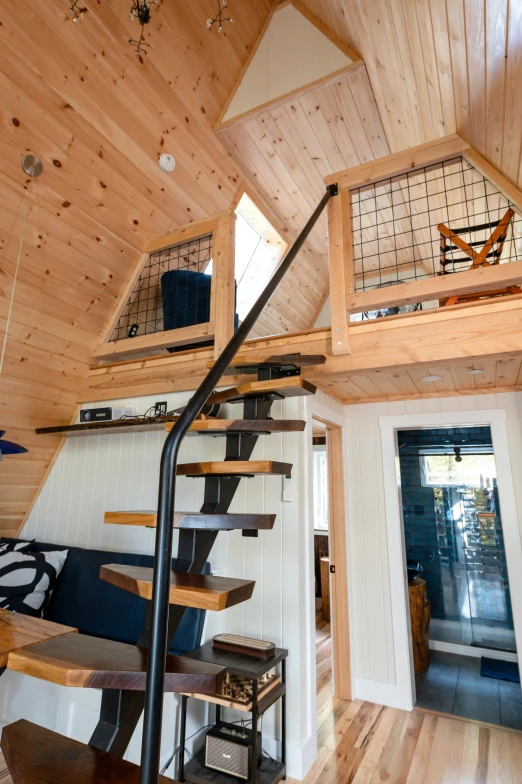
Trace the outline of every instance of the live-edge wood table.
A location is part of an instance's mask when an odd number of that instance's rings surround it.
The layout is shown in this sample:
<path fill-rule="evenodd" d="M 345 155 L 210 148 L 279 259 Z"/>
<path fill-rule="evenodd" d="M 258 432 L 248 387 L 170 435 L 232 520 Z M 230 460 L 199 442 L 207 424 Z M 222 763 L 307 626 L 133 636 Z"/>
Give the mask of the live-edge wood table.
<path fill-rule="evenodd" d="M 36 644 L 45 640 L 77 632 L 77 629 L 42 619 L 0 608 L 0 675 L 4 671 L 8 663 L 9 653 Z"/>
<path fill-rule="evenodd" d="M 252 716 L 252 760 L 258 762 L 257 737 L 258 719 L 275 703 L 281 698 L 281 715 L 282 727 L 281 760 L 270 770 L 257 769 L 257 764 L 253 764 L 250 781 L 245 784 L 276 784 L 286 777 L 286 659 L 289 652 L 285 649 L 276 648 L 274 656 L 266 660 L 212 648 L 212 640 L 184 656 L 204 662 L 225 666 L 230 674 L 251 679 L 253 684 L 252 705 L 248 711 Z M 178 777 L 180 782 L 188 781 L 194 784 L 237 784 L 238 778 L 205 768 L 200 753 L 184 765 L 187 704 L 190 695 L 182 695 L 182 699 Z M 280 682 L 275 686 L 261 693 L 259 701 L 257 683 L 260 678 L 280 664 L 281 666 Z M 216 703 L 216 723 L 220 721 L 221 705 Z M 210 701 L 207 695 L 194 695 L 190 696 L 200 700 Z"/>

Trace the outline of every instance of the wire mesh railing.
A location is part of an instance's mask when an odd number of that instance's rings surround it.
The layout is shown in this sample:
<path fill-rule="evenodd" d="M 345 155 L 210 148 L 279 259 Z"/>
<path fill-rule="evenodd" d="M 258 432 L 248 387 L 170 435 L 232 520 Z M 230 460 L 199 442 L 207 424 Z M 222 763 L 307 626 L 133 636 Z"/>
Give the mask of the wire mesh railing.
<path fill-rule="evenodd" d="M 390 177 L 352 191 L 352 221 L 355 291 L 359 292 L 436 276 L 469 271 L 475 259 L 504 218 L 507 224 L 505 233 L 498 231 L 499 236 L 486 255 L 484 261 L 489 264 L 522 260 L 522 217 L 515 212 L 505 217 L 514 206 L 495 186 L 462 157 L 458 156 L 445 162 L 424 167 L 408 173 Z M 423 303 L 422 307 L 437 307 L 439 303 Z"/>
<path fill-rule="evenodd" d="M 210 294 L 212 274 L 212 234 L 207 234 L 201 237 L 189 240 L 151 253 L 144 268 L 110 337 L 110 341 L 115 341 L 210 321 Z"/>

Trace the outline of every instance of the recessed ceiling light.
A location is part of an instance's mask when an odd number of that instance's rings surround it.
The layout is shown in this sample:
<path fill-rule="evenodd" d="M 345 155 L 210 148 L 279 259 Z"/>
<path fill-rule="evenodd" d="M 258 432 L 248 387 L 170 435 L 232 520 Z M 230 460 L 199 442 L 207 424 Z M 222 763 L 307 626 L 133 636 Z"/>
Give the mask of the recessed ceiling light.
<path fill-rule="evenodd" d="M 483 371 L 482 369 L 478 369 L 472 368 L 468 370 L 468 374 L 475 375 L 481 374 Z"/>
<path fill-rule="evenodd" d="M 423 376 L 422 381 L 426 383 L 436 382 L 442 380 L 442 377 L 438 375 L 430 375 L 425 377 L 424 378 Z"/>

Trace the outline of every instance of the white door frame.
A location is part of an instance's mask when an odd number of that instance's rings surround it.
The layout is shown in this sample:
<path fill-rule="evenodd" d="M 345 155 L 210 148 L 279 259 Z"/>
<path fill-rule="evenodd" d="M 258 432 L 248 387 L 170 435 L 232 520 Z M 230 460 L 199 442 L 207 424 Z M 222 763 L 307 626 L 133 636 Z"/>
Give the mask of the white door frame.
<path fill-rule="evenodd" d="M 522 545 L 515 498 L 506 425 L 506 409 L 481 411 L 385 416 L 379 418 L 381 433 L 386 519 L 387 529 L 396 680 L 396 685 L 401 708 L 412 710 L 416 699 L 406 567 L 406 554 L 401 510 L 399 461 L 397 446 L 397 430 L 434 428 L 460 426 L 490 426 L 496 463 L 499 499 L 514 622 L 517 651 L 522 652 Z"/>

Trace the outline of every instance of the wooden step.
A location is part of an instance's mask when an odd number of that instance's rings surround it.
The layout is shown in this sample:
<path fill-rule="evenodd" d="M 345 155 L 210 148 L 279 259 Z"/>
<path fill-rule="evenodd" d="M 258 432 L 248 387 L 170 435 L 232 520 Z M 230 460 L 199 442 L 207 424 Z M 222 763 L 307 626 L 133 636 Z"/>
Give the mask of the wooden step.
<path fill-rule="evenodd" d="M 4 727 L 2 732 L 1 747 L 8 768 L 15 784 L 139 784 L 140 776 L 139 766 L 95 748 L 51 731 L 23 719 Z M 161 775 L 158 780 L 158 784 L 180 784 Z"/>
<path fill-rule="evenodd" d="M 177 572 L 171 572 L 170 591 L 169 600 L 171 604 L 212 611 L 220 611 L 234 606 L 250 599 L 256 582 L 225 577 Z M 100 578 L 109 583 L 148 600 L 152 599 L 153 568 L 115 564 L 101 566 L 100 573 Z"/>
<path fill-rule="evenodd" d="M 179 512 L 174 515 L 174 527 L 179 528 L 201 530 L 272 530 L 277 515 L 267 514 L 207 514 Z M 104 523 L 109 524 L 130 525 L 154 528 L 157 523 L 157 511 L 117 511 L 115 512 L 105 512 Z"/>
<path fill-rule="evenodd" d="M 292 464 L 266 460 L 252 460 L 250 461 L 220 461 L 191 463 L 181 464 L 177 466 L 177 474 L 187 476 L 207 476 L 211 475 L 232 476 L 277 475 L 287 475 L 291 474 Z"/>
<path fill-rule="evenodd" d="M 316 393 L 317 387 L 300 376 L 291 376 L 280 379 L 275 379 L 264 381 L 256 381 L 246 382 L 235 387 L 215 392 L 208 398 L 207 404 L 223 404 L 229 402 L 239 402 L 248 398 L 263 397 L 270 397 L 277 399 L 291 397 L 312 395 Z"/>
<path fill-rule="evenodd" d="M 119 689 L 141 691 L 145 689 L 148 650 L 135 646 L 80 634 L 73 633 L 68 635 L 45 641 L 9 654 L 7 668 L 11 670 L 64 686 L 74 687 Z M 165 691 L 172 692 L 203 691 L 211 694 L 221 685 L 226 669 L 168 654 L 165 675 Z"/>
<path fill-rule="evenodd" d="M 302 354 L 276 355 L 268 357 L 249 353 L 248 356 L 242 355 L 236 356 L 227 368 L 226 374 L 254 373 L 263 368 L 294 369 L 325 364 L 326 360 L 326 356 L 322 355 L 306 355 Z M 207 368 L 212 368 L 216 361 L 212 360 L 207 362 Z"/>
<path fill-rule="evenodd" d="M 218 435 L 230 433 L 243 433 L 266 434 L 282 432 L 303 432 L 306 426 L 306 422 L 302 420 L 243 419 L 232 420 L 213 418 L 195 421 L 191 427 L 191 431 L 198 434 Z M 176 422 L 170 422 L 165 424 L 165 430 L 170 431 L 174 426 Z"/>

